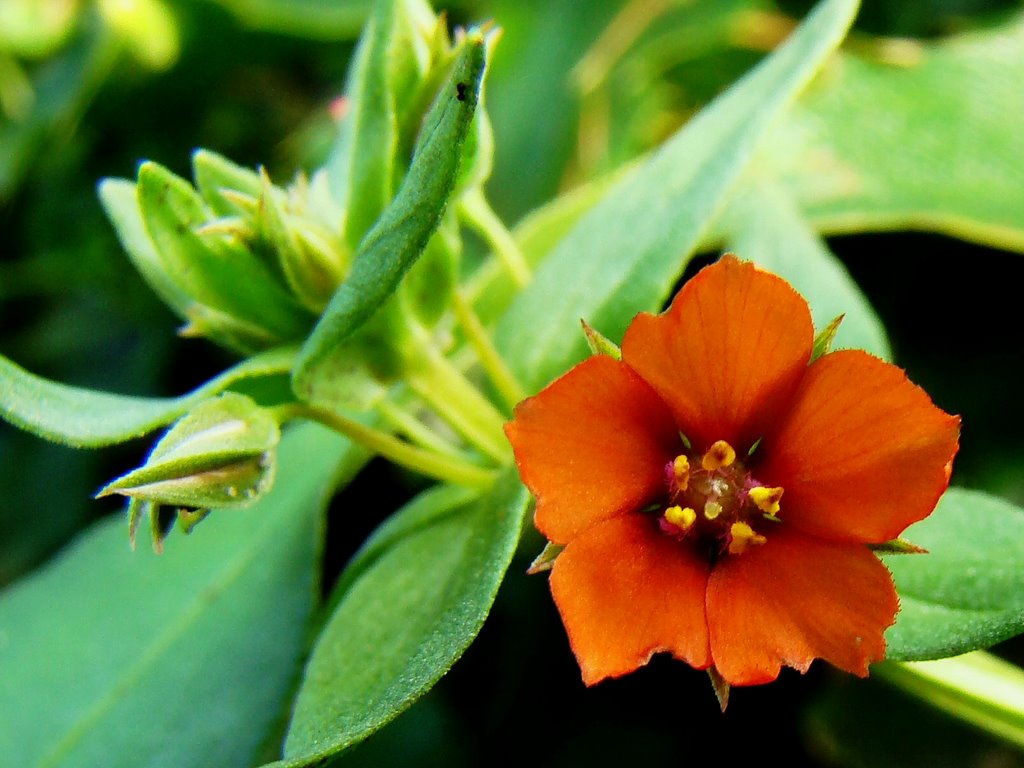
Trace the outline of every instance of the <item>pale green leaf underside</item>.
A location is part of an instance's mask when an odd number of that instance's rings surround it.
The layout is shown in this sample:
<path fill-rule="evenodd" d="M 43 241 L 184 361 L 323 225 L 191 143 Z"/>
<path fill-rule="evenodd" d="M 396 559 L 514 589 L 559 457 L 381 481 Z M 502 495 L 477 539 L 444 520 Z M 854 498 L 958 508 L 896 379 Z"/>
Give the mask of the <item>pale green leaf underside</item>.
<path fill-rule="evenodd" d="M 820 4 L 783 46 L 703 111 L 587 212 L 541 264 L 532 283 L 518 296 L 498 324 L 496 342 L 523 383 L 530 390 L 538 388 L 585 355 L 585 346 L 577 329 L 581 317 L 610 338 L 619 339 L 635 313 L 659 308 L 767 129 L 815 73 L 844 36 L 858 5 L 852 0 L 828 0 Z"/>
<path fill-rule="evenodd" d="M 894 660 L 921 660 L 939 658 L 990 646 L 1024 631 L 1024 511 L 1002 500 L 980 492 L 950 488 L 931 517 L 910 527 L 903 537 L 929 550 L 929 554 L 887 556 L 884 561 L 893 573 L 902 606 L 895 625 L 887 632 L 887 658 Z"/>
<path fill-rule="evenodd" d="M 114 444 L 144 435 L 171 422 L 194 405 L 246 379 L 278 375 L 290 371 L 295 348 L 278 348 L 249 358 L 190 393 L 174 398 L 155 398 L 120 395 L 56 383 L 31 373 L 0 355 L 0 417 L 20 428 L 51 441 L 77 447 L 95 447 Z"/>
<path fill-rule="evenodd" d="M 319 765 L 323 759 L 360 741 L 395 717 L 426 691 L 451 667 L 480 630 L 515 550 L 529 496 L 511 471 L 485 497 L 474 499 L 463 489 L 442 488 L 426 492 L 408 505 L 372 537 L 342 578 L 339 602 L 320 638 L 308 665 L 285 746 L 286 761 L 274 765 L 291 767 Z"/>
<path fill-rule="evenodd" d="M 171 766 L 178 768 L 249 766 L 293 683 L 306 640 L 306 624 L 314 597 L 321 512 L 339 472 L 355 473 L 366 454 L 324 429 L 310 426 L 290 431 L 281 442 L 280 482 L 259 504 L 244 512 L 215 512 L 186 540 L 172 536 L 162 557 L 144 548 L 130 552 L 124 521 L 112 518 L 94 527 L 44 568 L 0 596 L 0 752 L 4 764 L 40 768 Z"/>
<path fill-rule="evenodd" d="M 1024 251 L 1024 137 L 1019 121 L 1024 110 L 1024 14 L 1002 28 L 961 35 L 914 48 L 907 65 L 894 65 L 843 54 L 836 58 L 772 133 L 765 149 L 815 227 L 828 233 L 911 228 L 942 232 L 1013 250 Z"/>

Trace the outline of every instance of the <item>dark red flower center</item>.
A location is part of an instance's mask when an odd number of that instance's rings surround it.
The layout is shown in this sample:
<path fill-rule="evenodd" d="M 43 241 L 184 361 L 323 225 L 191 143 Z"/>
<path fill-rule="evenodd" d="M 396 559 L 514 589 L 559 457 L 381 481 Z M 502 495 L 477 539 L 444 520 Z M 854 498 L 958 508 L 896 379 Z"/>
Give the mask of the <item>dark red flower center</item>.
<path fill-rule="evenodd" d="M 667 535 L 694 543 L 708 552 L 710 558 L 714 559 L 725 554 L 739 555 L 750 547 L 764 545 L 771 525 L 778 523 L 779 504 L 783 491 L 782 487 L 766 487 L 755 479 L 743 460 L 737 460 L 735 451 L 725 440 L 718 440 L 701 456 L 685 453 L 679 455 L 665 466 L 667 500 L 659 518 L 660 529 Z"/>

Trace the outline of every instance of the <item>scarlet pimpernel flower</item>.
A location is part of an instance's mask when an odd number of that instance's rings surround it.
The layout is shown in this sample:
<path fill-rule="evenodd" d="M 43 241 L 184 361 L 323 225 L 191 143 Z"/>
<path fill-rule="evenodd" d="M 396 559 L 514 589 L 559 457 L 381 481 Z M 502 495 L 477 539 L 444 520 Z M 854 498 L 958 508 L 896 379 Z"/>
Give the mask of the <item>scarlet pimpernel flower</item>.
<path fill-rule="evenodd" d="M 647 663 L 654 653 L 667 652 L 733 686 L 772 682 L 785 665 L 805 672 L 816 657 L 861 677 L 885 652 L 884 632 L 894 621 L 899 603 L 890 574 L 870 547 L 895 540 L 906 527 L 930 514 L 948 483 L 959 434 L 959 418 L 944 413 L 898 368 L 859 350 L 834 351 L 812 360 L 814 331 L 807 303 L 783 279 L 728 255 L 687 282 L 664 314 L 639 314 L 626 331 L 620 358 L 594 355 L 518 406 L 506 429 L 523 481 L 537 498 L 535 525 L 553 544 L 565 545 L 552 566 L 551 589 L 586 684 L 626 674 Z"/>

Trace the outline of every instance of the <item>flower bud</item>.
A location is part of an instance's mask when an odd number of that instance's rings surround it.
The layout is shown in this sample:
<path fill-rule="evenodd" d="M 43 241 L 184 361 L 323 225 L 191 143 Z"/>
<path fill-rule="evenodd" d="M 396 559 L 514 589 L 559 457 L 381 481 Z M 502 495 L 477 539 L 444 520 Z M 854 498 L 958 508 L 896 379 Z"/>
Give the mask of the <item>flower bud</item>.
<path fill-rule="evenodd" d="M 155 516 L 160 506 L 173 506 L 202 511 L 212 508 L 235 508 L 249 506 L 272 485 L 275 465 L 275 449 L 280 435 L 277 421 L 245 395 L 229 392 L 202 403 L 176 422 L 156 445 L 143 465 L 106 485 L 96 496 L 101 497 L 117 493 L 129 498 L 135 510 L 146 508 Z M 138 513 L 131 522 L 133 536 Z"/>

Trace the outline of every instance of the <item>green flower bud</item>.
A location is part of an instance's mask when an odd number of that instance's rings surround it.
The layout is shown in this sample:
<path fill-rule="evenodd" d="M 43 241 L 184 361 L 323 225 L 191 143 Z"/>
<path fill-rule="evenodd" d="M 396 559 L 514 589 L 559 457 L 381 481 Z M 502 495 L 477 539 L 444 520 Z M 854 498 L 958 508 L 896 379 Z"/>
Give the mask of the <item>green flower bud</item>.
<path fill-rule="evenodd" d="M 250 505 L 272 485 L 275 465 L 275 451 L 280 435 L 277 421 L 248 397 L 229 392 L 202 403 L 176 422 L 155 446 L 142 466 L 116 479 L 99 491 L 98 497 L 119 494 L 131 499 L 130 528 L 132 539 L 141 512 L 147 511 L 154 519 L 161 506 L 181 507 L 202 512 L 211 508 L 238 508 Z M 196 521 L 194 513 L 183 520 L 189 528 Z"/>

